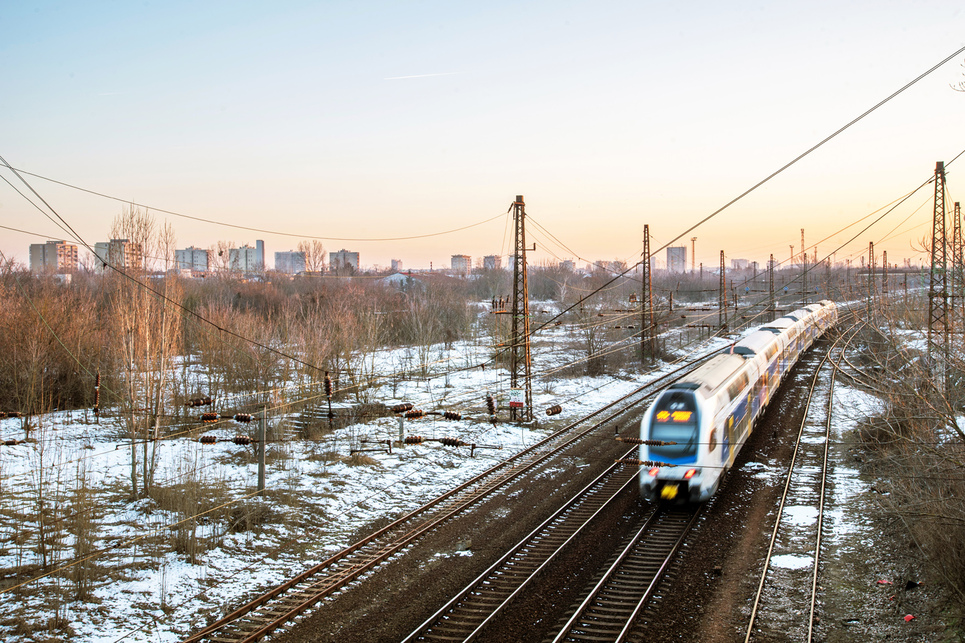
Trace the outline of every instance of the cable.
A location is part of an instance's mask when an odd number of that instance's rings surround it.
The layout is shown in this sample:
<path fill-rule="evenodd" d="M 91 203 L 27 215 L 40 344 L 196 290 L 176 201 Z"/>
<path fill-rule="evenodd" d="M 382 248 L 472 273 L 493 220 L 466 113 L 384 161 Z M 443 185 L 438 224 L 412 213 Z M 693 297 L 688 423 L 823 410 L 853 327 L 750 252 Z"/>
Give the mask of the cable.
<path fill-rule="evenodd" d="M 250 227 L 188 215 L 131 201 L 74 185 L 25 170 L 20 170 L 12 167 L 0 156 L 0 162 L 16 173 L 20 173 L 86 193 L 168 215 L 219 226 L 272 235 L 295 237 L 303 239 L 314 239 L 326 241 L 355 242 L 374 242 L 397 241 L 421 239 L 450 234 L 462 231 L 488 223 L 504 216 L 503 212 L 495 216 L 466 226 L 444 231 L 419 235 L 377 238 L 373 237 L 327 237 L 286 232 Z"/>

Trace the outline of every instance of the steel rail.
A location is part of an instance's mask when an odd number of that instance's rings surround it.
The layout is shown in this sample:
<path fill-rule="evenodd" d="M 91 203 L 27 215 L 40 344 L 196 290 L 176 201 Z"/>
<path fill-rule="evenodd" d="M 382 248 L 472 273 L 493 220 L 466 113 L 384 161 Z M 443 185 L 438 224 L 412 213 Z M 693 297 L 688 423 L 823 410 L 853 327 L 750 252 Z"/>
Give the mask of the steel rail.
<path fill-rule="evenodd" d="M 830 445 L 831 407 L 833 400 L 833 389 L 834 377 L 838 370 L 838 365 L 853 336 L 849 337 L 841 348 L 836 360 L 832 360 L 831 355 L 845 335 L 840 334 L 822 358 L 814 373 L 809 388 L 806 403 L 791 459 L 787 469 L 786 479 L 764 561 L 758 586 L 744 638 L 744 643 L 749 643 L 751 638 L 760 607 L 762 595 L 786 505 L 790 494 L 790 489 L 798 456 L 801 452 L 805 430 L 808 424 L 808 416 L 822 370 L 830 362 L 833 366 L 829 391 L 823 446 L 823 460 L 818 507 L 817 533 L 815 546 L 808 629 L 808 643 L 813 640 L 814 611 L 816 607 L 817 577 L 820 557 L 821 531 L 823 527 L 824 502 L 825 496 Z"/>
<path fill-rule="evenodd" d="M 651 598 L 659 583 L 704 509 L 702 505 L 695 508 L 673 508 L 661 507 L 645 520 L 643 524 L 607 571 L 577 608 L 555 637 L 553 643 L 568 641 L 614 641 L 618 643 L 625 641 L 637 616 Z"/>
<path fill-rule="evenodd" d="M 648 396 L 685 374 L 717 351 L 710 351 L 588 414 L 451 490 L 392 522 L 388 525 L 252 600 L 186 638 L 182 643 L 198 643 L 205 640 L 244 643 L 256 641 L 295 618 L 425 534 L 512 481 L 522 476 L 561 450 L 583 439 L 600 426 L 631 410 Z M 623 403 L 625 405 L 584 430 L 572 433 L 580 425 Z M 421 520 L 414 528 L 407 526 Z M 242 631 L 228 631 L 233 626 Z"/>
<path fill-rule="evenodd" d="M 411 643 L 415 641 L 452 640 L 470 641 L 476 638 L 487 624 L 504 609 L 596 518 L 605 507 L 619 496 L 635 481 L 637 474 L 635 470 L 628 473 L 625 465 L 618 463 L 610 467 L 578 493 L 556 512 L 514 546 L 501 558 L 481 574 L 405 638 L 402 643 Z M 627 452 L 626 456 L 632 455 L 634 449 Z"/>

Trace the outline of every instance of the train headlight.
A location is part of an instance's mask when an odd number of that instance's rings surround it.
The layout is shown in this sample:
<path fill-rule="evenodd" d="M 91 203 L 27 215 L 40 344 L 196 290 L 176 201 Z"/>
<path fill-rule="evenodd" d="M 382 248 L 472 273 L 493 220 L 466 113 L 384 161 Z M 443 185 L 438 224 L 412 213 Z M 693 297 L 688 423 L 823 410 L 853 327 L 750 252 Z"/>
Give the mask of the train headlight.
<path fill-rule="evenodd" d="M 689 480 L 694 477 L 698 472 L 699 474 L 699 469 L 690 469 L 685 472 L 685 473 L 683 477 L 685 480 Z"/>
<path fill-rule="evenodd" d="M 659 468 L 655 467 L 649 470 L 649 474 L 652 478 L 657 476 L 659 472 Z"/>

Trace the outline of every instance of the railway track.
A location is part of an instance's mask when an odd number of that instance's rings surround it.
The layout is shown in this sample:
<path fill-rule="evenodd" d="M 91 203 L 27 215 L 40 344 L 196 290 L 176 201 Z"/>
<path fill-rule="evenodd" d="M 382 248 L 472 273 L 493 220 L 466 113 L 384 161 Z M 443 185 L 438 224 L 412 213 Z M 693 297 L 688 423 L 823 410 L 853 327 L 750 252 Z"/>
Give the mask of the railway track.
<path fill-rule="evenodd" d="M 324 561 L 265 593 L 184 639 L 184 643 L 246 643 L 260 640 L 277 631 L 288 629 L 323 601 L 415 543 L 424 536 L 489 497 L 515 480 L 533 471 L 556 454 L 586 438 L 600 427 L 631 411 L 660 389 L 686 373 L 711 355 L 711 351 L 568 425 L 553 434 L 397 520 Z"/>
<path fill-rule="evenodd" d="M 499 560 L 408 636 L 403 643 L 412 643 L 416 641 L 473 641 L 491 620 L 511 603 L 564 549 L 585 528 L 594 520 L 606 505 L 625 492 L 636 493 L 636 469 L 618 463 L 614 465 L 567 502 L 564 506 L 511 549 Z M 626 454 L 631 455 L 635 449 Z"/>
<path fill-rule="evenodd" d="M 784 640 L 814 641 L 815 632 L 821 549 L 825 517 L 825 500 L 827 494 L 835 379 L 851 338 L 841 335 L 823 356 L 808 389 L 807 405 L 798 432 L 784 487 L 743 641 Z M 790 576 L 780 587 L 807 587 L 806 591 L 793 596 L 785 595 L 786 590 L 776 589 L 767 594 L 768 580 L 775 575 Z M 822 373 L 828 373 L 828 384 L 820 385 Z M 821 407 L 812 411 L 813 403 L 819 403 Z"/>
<path fill-rule="evenodd" d="M 647 517 L 626 546 L 554 637 L 551 643 L 609 641 L 620 643 L 627 640 L 637 616 L 653 597 L 662 579 L 707 505 L 680 507 L 661 506 Z"/>

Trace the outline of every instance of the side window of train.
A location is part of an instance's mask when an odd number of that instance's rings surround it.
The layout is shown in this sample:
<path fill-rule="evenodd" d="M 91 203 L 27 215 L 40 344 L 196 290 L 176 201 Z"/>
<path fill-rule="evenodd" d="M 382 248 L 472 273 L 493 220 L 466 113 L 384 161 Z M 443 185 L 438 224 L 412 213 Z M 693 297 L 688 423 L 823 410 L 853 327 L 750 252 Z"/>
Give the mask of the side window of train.
<path fill-rule="evenodd" d="M 710 430 L 708 449 L 711 453 L 715 450 L 717 446 L 716 427 L 715 427 Z"/>

